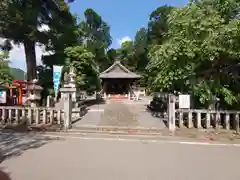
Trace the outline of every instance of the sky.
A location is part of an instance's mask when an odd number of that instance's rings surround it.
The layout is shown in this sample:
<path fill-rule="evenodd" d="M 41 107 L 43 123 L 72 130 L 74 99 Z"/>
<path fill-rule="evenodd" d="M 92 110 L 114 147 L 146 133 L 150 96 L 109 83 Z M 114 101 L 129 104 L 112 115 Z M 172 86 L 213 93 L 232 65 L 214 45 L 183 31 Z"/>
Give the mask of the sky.
<path fill-rule="evenodd" d="M 70 5 L 70 9 L 72 13 L 79 14 L 80 18 L 84 19 L 84 12 L 87 8 L 91 8 L 101 16 L 105 22 L 107 22 L 110 27 L 110 31 L 112 38 L 113 43 L 112 43 L 111 47 L 116 48 L 120 47 L 120 46 L 123 41 L 130 40 L 134 39 L 136 32 L 142 27 L 147 27 L 148 22 L 150 13 L 157 8 L 161 6 L 166 4 L 174 6 L 182 6 L 186 4 L 189 0 L 113 0 L 115 1 L 107 0 L 76 0 Z M 24 49 L 22 45 L 18 46 L 14 46 L 13 50 L 10 53 L 10 66 L 26 70 L 25 57 L 24 53 Z M 37 46 L 36 49 L 37 62 L 40 63 L 42 54 L 46 54 L 48 52 L 44 52 L 44 47 Z"/>

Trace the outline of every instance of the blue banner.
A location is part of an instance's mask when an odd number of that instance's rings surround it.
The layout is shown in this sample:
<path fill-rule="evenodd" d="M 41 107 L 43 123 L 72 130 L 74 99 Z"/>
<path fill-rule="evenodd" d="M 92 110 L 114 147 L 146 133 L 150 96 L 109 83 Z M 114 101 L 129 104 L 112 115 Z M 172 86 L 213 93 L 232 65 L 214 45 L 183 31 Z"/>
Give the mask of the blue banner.
<path fill-rule="evenodd" d="M 54 86 L 55 98 L 57 95 L 60 83 L 61 75 L 63 66 L 53 66 L 53 82 Z"/>
<path fill-rule="evenodd" d="M 5 94 L 7 94 L 6 91 L 7 90 L 0 90 L 0 103 L 6 103 L 7 99 L 7 95 Z"/>

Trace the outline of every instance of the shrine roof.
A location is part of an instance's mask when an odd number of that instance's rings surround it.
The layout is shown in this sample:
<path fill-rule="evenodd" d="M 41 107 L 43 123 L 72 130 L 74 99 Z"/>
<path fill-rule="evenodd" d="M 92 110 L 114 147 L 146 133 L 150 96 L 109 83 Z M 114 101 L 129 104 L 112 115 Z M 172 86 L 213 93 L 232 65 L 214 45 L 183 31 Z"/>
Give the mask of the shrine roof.
<path fill-rule="evenodd" d="M 101 73 L 100 74 L 100 78 L 103 79 L 107 79 L 120 78 L 133 79 L 137 79 L 141 78 L 141 76 L 133 72 L 132 72 L 126 68 L 126 67 L 122 65 L 120 61 L 115 61 L 113 65 L 112 65 L 107 69 Z"/>

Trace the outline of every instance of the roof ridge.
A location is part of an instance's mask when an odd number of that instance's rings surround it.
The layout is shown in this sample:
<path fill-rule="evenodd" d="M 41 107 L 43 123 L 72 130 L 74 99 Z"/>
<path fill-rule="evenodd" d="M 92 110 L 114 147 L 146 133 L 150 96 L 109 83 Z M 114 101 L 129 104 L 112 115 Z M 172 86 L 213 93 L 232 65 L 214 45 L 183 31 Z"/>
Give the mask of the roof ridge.
<path fill-rule="evenodd" d="M 121 68 L 125 71 L 127 72 L 125 73 L 130 73 L 131 71 L 127 69 L 124 65 L 122 65 L 121 61 L 118 60 L 116 61 L 108 68 L 101 73 L 102 74 L 107 73 L 111 70 L 117 65 L 121 66 L 119 67 Z"/>

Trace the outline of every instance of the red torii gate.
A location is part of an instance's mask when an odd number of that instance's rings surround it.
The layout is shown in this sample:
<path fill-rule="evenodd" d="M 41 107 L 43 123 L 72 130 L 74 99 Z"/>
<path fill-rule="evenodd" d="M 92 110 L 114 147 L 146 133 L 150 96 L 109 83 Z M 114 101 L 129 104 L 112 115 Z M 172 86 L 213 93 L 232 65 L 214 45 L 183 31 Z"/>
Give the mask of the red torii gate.
<path fill-rule="evenodd" d="M 13 80 L 13 82 L 10 88 L 10 96 L 12 99 L 13 95 L 12 89 L 15 88 L 12 86 L 17 86 L 18 90 L 18 94 L 17 99 L 18 97 L 18 103 L 16 104 L 21 105 L 22 105 L 23 92 L 23 88 L 27 87 L 25 86 L 29 84 L 33 84 L 36 83 L 32 81 L 18 80 Z"/>

